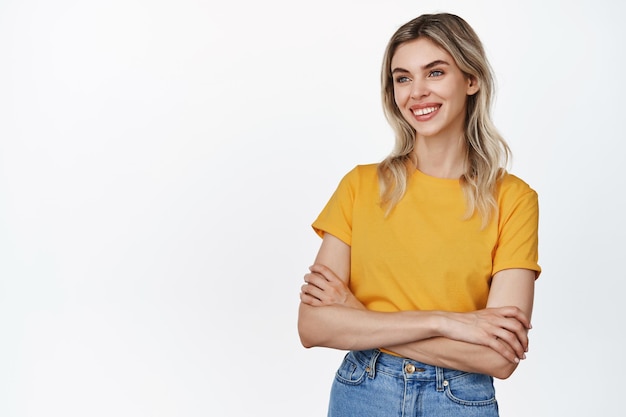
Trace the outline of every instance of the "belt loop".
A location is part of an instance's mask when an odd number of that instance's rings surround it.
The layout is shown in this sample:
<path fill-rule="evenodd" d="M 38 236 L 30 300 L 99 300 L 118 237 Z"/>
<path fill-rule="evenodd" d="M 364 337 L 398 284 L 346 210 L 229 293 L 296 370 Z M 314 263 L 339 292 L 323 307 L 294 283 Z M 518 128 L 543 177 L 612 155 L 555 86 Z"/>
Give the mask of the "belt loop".
<path fill-rule="evenodd" d="M 444 388 L 444 373 L 443 368 L 437 367 L 436 368 L 436 390 L 439 392 L 443 392 Z"/>
<path fill-rule="evenodd" d="M 377 349 L 371 351 L 372 353 L 369 364 L 367 369 L 369 378 L 373 379 L 375 376 L 376 363 L 378 358 L 381 353 L 381 351 Z"/>

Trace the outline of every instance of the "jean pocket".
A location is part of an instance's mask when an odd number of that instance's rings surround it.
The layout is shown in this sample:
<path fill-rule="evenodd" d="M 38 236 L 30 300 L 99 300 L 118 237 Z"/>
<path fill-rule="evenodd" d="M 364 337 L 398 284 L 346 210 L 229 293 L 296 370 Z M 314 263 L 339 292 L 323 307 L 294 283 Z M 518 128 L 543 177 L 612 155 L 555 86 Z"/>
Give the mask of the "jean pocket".
<path fill-rule="evenodd" d="M 484 406 L 496 403 L 495 393 L 495 389 L 493 385 L 493 378 L 488 375 L 473 373 L 466 373 L 444 381 L 444 385 L 446 396 L 452 401 L 460 405 L 475 406 Z"/>
<path fill-rule="evenodd" d="M 347 353 L 336 373 L 335 377 L 338 382 L 350 385 L 358 385 L 363 382 L 367 373 L 366 365 L 365 366 L 355 359 L 352 353 Z"/>

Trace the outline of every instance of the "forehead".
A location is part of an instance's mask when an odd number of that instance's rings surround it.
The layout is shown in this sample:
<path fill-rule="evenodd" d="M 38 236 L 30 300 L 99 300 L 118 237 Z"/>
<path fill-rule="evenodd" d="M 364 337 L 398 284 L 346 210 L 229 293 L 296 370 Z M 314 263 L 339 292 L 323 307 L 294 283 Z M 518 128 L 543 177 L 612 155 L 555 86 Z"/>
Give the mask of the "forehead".
<path fill-rule="evenodd" d="M 417 39 L 405 42 L 399 45 L 395 51 L 391 61 L 391 69 L 398 67 L 406 68 L 409 67 L 421 67 L 438 60 L 443 60 L 455 66 L 455 61 L 449 53 L 428 38 L 421 37 Z"/>

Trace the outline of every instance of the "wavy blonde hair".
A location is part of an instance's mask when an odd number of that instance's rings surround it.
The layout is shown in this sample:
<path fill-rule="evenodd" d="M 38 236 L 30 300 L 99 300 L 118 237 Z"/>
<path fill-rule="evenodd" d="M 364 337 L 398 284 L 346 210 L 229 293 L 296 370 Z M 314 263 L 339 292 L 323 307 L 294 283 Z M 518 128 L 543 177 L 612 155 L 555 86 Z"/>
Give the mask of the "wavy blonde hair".
<path fill-rule="evenodd" d="M 395 102 L 393 80 L 391 72 L 391 61 L 398 47 L 403 43 L 420 38 L 427 38 L 449 53 L 462 72 L 478 82 L 479 90 L 476 94 L 468 96 L 464 132 L 467 171 L 459 178 L 467 202 L 466 218 L 470 218 L 476 210 L 482 218 L 483 228 L 497 210 L 495 194 L 498 181 L 504 174 L 511 155 L 509 147 L 497 130 L 491 120 L 491 104 L 495 85 L 494 78 L 481 41 L 468 23 L 458 16 L 447 13 L 421 15 L 401 26 L 390 39 L 384 55 L 381 74 L 383 107 L 385 115 L 395 133 L 395 145 L 391 154 L 378 165 L 381 200 L 381 205 L 390 213 L 406 192 L 408 177 L 415 169 L 410 157 L 414 149 L 416 132 L 403 117 Z"/>

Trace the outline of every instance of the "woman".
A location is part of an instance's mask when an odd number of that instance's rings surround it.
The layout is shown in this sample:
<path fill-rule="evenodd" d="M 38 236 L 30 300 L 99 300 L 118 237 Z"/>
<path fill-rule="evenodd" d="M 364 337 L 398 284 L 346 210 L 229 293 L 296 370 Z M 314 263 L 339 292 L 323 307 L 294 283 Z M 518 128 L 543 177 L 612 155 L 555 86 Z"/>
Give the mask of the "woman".
<path fill-rule="evenodd" d="M 399 28 L 388 43 L 382 66 L 382 95 L 385 113 L 397 136 L 393 153 L 380 163 L 357 166 L 346 175 L 312 227 L 324 239 L 302 287 L 298 329 L 304 347 L 322 346 L 349 351 L 337 372 L 331 391 L 329 416 L 453 415 L 458 416 L 498 416 L 492 377 L 504 379 L 511 375 L 527 351 L 535 281 L 540 272 L 537 250 L 538 209 L 537 194 L 526 183 L 504 170 L 510 150 L 489 119 L 494 80 L 481 43 L 472 28 L 462 19 L 452 14 L 431 14 L 418 17 Z"/>

